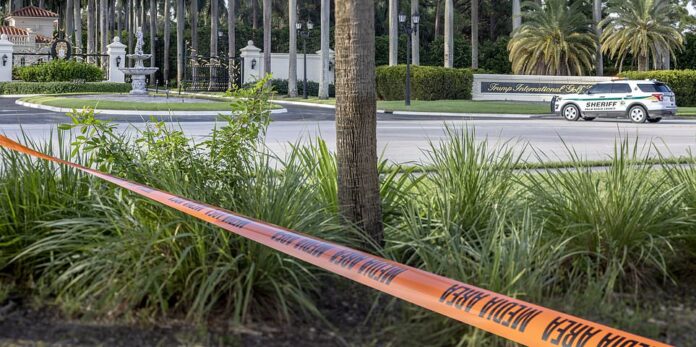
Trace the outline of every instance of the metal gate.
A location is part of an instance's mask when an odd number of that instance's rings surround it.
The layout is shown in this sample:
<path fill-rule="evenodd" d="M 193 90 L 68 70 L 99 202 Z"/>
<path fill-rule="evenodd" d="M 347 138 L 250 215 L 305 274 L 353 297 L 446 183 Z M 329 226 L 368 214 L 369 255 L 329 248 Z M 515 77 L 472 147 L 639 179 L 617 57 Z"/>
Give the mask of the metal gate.
<path fill-rule="evenodd" d="M 227 91 L 233 84 L 239 86 L 241 83 L 241 71 L 243 64 L 241 64 L 241 58 L 237 58 L 229 59 L 223 56 L 217 57 L 202 57 L 198 56 L 187 61 L 186 71 L 183 86 L 186 91 L 191 91 L 198 92 L 205 91 L 216 92 Z"/>

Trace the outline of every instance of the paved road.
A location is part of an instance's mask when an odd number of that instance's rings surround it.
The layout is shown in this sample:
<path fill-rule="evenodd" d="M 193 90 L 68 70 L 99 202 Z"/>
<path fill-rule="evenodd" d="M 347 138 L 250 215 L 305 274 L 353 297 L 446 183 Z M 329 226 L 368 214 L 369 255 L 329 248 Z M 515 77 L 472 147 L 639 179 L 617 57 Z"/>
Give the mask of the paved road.
<path fill-rule="evenodd" d="M 659 150 L 665 152 L 669 151 L 674 155 L 684 155 L 696 147 L 696 121 L 686 120 L 665 120 L 658 124 L 633 124 L 627 121 L 607 120 L 568 122 L 558 119 L 541 118 L 537 119 L 516 120 L 496 119 L 476 120 L 446 117 L 437 118 L 429 117 L 396 116 L 387 114 L 378 116 L 378 146 L 387 158 L 397 162 L 418 161 L 427 158 L 424 152 L 429 146 L 429 141 L 438 141 L 445 138 L 444 123 L 457 127 L 474 129 L 478 140 L 488 139 L 491 143 L 499 145 L 507 144 L 519 151 L 528 146 L 546 154 L 553 160 L 562 160 L 568 157 L 564 143 L 588 159 L 604 159 L 613 153 L 615 141 L 619 138 L 637 139 L 641 145 L 652 141 Z M 335 134 L 333 118 L 333 110 L 301 107 L 289 107 L 288 113 L 273 115 L 274 121 L 269 128 L 266 142 L 272 150 L 281 153 L 287 148 L 287 144 L 309 139 L 321 135 L 328 143 L 330 148 L 335 149 Z M 23 130 L 33 138 L 47 138 L 58 123 L 64 122 L 68 119 L 61 114 L 30 109 L 15 105 L 13 99 L 0 99 L 0 132 L 16 137 Z M 215 116 L 188 116 L 184 117 L 159 117 L 176 122 L 189 135 L 200 138 L 206 136 L 215 124 Z M 104 115 L 100 118 L 109 118 L 119 122 L 122 129 L 132 126 L 140 127 L 148 117 L 130 116 L 112 116 Z"/>

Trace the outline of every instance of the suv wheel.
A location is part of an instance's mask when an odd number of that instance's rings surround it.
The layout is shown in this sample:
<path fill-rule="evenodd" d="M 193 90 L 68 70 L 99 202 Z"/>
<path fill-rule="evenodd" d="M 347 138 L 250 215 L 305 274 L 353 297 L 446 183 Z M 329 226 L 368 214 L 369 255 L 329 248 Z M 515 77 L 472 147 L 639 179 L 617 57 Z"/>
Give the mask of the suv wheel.
<path fill-rule="evenodd" d="M 628 115 L 632 122 L 637 123 L 642 123 L 646 122 L 647 119 L 648 121 L 648 114 L 645 108 L 641 106 L 638 105 L 631 107 L 628 112 Z"/>
<path fill-rule="evenodd" d="M 562 114 L 565 119 L 569 121 L 577 121 L 581 116 L 578 107 L 572 104 L 570 104 L 563 107 Z"/>

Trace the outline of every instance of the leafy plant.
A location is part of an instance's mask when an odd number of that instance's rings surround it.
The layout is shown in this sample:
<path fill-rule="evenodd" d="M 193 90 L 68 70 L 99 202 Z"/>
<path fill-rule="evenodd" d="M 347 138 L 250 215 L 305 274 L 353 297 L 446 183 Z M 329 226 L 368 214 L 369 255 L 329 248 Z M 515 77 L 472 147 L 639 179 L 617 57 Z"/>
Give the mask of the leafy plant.
<path fill-rule="evenodd" d="M 80 62 L 73 60 L 54 59 L 44 63 L 16 68 L 13 74 L 19 79 L 28 82 L 68 82 L 78 80 L 85 82 L 98 82 L 104 80 L 104 73 L 100 68 L 92 64 Z"/>

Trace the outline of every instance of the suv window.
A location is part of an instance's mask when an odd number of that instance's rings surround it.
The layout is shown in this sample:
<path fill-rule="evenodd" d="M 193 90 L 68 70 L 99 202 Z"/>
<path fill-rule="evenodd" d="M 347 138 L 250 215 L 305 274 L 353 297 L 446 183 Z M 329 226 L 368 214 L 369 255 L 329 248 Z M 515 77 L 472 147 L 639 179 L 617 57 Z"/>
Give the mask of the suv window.
<path fill-rule="evenodd" d="M 612 85 L 610 84 L 596 84 L 588 90 L 588 94 L 604 94 L 611 93 L 612 89 Z"/>
<path fill-rule="evenodd" d="M 631 93 L 631 89 L 629 85 L 625 83 L 616 83 L 612 85 L 612 93 Z"/>
<path fill-rule="evenodd" d="M 662 83 L 647 83 L 645 84 L 638 84 L 639 89 L 643 92 L 648 93 L 660 92 L 667 93 L 671 92 L 671 91 L 668 86 Z"/>

